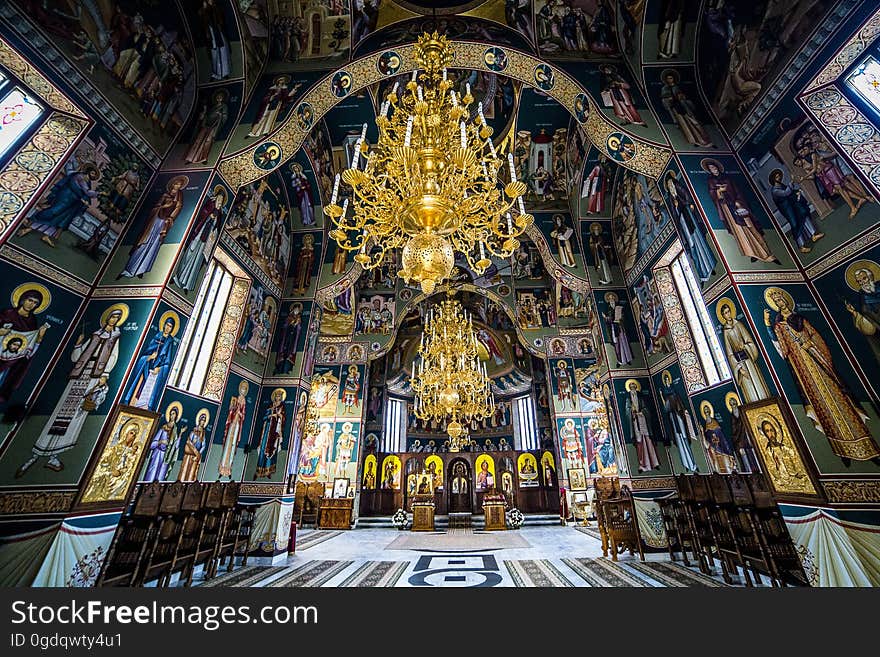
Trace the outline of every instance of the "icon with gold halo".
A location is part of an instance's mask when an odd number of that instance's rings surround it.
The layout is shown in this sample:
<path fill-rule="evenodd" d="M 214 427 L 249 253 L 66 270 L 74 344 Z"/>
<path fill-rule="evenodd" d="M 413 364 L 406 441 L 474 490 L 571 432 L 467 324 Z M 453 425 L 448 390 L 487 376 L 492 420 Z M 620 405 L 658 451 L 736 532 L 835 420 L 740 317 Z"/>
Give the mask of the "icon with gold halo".
<path fill-rule="evenodd" d="M 494 46 L 485 50 L 483 60 L 486 68 L 494 72 L 500 72 L 506 69 L 508 64 L 508 58 L 505 51 L 498 47 Z"/>

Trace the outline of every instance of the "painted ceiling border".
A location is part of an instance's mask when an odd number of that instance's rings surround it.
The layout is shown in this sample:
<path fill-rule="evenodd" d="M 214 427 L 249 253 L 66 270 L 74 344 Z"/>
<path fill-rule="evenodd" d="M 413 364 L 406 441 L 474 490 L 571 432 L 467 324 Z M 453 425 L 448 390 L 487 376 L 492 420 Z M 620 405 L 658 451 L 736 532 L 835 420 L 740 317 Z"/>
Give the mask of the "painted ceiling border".
<path fill-rule="evenodd" d="M 488 44 L 452 41 L 454 52 L 453 67 L 496 72 L 538 88 L 566 108 L 585 129 L 592 143 L 614 162 L 653 179 L 659 178 L 672 156 L 671 147 L 653 143 L 628 132 L 605 117 L 590 93 L 573 78 L 555 66 L 531 55 L 512 49 L 504 49 Z M 315 123 L 331 109 L 354 92 L 396 75 L 406 74 L 415 70 L 414 45 L 410 44 L 366 56 L 330 73 L 319 80 L 297 103 L 290 115 L 279 128 L 266 139 L 251 147 L 221 159 L 219 171 L 232 188 L 237 190 L 277 169 L 295 155 Z M 277 144 L 282 154 L 263 169 L 256 164 L 255 152 L 269 144 Z M 332 93 L 331 82 L 339 71 L 346 71 L 353 80 L 349 93 L 339 98 Z M 379 72 L 378 63 L 386 52 L 394 52 L 400 59 L 400 67 L 388 74 Z M 499 61 L 499 50 L 506 56 L 506 65 L 490 67 L 486 60 Z M 310 106 L 312 118 L 302 122 L 300 110 Z M 585 105 L 586 112 L 575 111 L 575 101 Z M 536 76 L 540 72 L 543 86 L 536 85 Z M 491 49 L 493 58 L 485 57 Z M 619 146 L 627 146 L 628 152 Z"/>

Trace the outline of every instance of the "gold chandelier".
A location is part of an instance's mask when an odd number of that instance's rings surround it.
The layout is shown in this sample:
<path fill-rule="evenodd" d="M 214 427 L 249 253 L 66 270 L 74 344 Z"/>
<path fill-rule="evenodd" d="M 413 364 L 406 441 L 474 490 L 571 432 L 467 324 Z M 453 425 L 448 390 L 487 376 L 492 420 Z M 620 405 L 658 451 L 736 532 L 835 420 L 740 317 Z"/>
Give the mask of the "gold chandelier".
<path fill-rule="evenodd" d="M 437 284 L 451 276 L 456 251 L 462 253 L 475 271 L 481 275 L 491 263 L 490 255 L 508 259 L 519 245 L 518 238 L 535 218 L 525 212 L 522 196 L 528 187 L 516 178 L 512 152 L 507 154 L 507 167 L 491 139 L 492 131 L 479 104 L 475 114 L 470 107 L 474 100 L 468 83 L 463 98 L 456 94 L 446 68 L 453 60 L 453 50 L 447 38 L 436 34 L 422 34 L 415 47 L 415 59 L 422 72 L 416 71 L 399 97 L 397 82 L 382 105 L 376 121 L 380 136 L 371 149 L 366 142 L 366 123 L 356 143 L 351 167 L 340 176 L 353 190 L 350 217 L 348 198 L 341 208 L 337 203 L 340 177 L 337 173 L 330 204 L 324 210 L 336 225 L 330 234 L 342 250 L 358 251 L 354 260 L 369 270 L 381 265 L 387 251 L 402 248 L 402 268 L 398 274 L 407 282 L 419 283 L 424 294 L 431 294 Z"/>
<path fill-rule="evenodd" d="M 495 402 L 485 364 L 479 360 L 476 336 L 473 329 L 472 318 L 452 296 L 453 292 L 449 289 L 447 299 L 439 303 L 436 315 L 434 306 L 429 311 L 418 352 L 419 364 L 413 360 L 411 382 L 415 395 L 414 413 L 420 419 L 442 422 L 448 418 L 446 430 L 450 438 L 450 451 L 457 451 L 469 437 L 461 421 L 480 420 L 495 413 Z"/>

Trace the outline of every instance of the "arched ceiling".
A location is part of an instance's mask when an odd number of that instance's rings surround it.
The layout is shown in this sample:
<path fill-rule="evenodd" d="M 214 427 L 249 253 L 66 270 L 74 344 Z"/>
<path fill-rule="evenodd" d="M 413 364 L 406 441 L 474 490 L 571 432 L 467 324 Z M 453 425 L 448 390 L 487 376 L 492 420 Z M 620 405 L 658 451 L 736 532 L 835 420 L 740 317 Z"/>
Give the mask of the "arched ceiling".
<path fill-rule="evenodd" d="M 374 54 L 350 63 L 345 68 L 325 75 L 294 102 L 294 109 L 280 126 L 265 139 L 245 150 L 226 157 L 221 164 L 221 172 L 235 188 L 253 181 L 280 166 L 296 153 L 313 124 L 313 120 L 303 121 L 304 116 L 319 119 L 350 95 L 381 81 L 387 75 L 380 72 L 378 66 L 380 55 Z M 563 70 L 525 53 L 509 50 L 505 52 L 509 63 L 503 70 L 507 75 L 528 85 L 535 85 L 536 76 L 550 79 L 541 91 L 561 104 L 584 126 L 592 143 L 609 157 L 624 166 L 654 178 L 659 177 L 671 155 L 671 150 L 658 141 L 650 141 L 622 128 L 607 117 L 591 92 Z M 455 64 L 474 70 L 491 70 L 485 60 L 489 45 L 455 41 L 452 45 L 455 49 Z M 393 73 L 404 74 L 416 69 L 412 45 L 395 47 L 401 65 Z M 333 77 L 347 74 L 352 79 L 351 90 L 339 98 L 333 94 Z M 270 146 L 278 146 L 281 156 L 264 163 L 260 158 Z M 579 107 L 588 107 L 585 113 Z"/>

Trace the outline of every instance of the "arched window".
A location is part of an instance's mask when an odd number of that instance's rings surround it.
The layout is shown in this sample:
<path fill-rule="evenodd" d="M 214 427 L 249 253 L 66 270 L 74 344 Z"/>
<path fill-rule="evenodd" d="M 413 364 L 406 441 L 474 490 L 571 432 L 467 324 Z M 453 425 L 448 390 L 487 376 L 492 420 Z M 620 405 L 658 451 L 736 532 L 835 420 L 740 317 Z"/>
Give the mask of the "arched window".
<path fill-rule="evenodd" d="M 179 350 L 171 371 L 170 384 L 197 395 L 201 394 L 221 322 L 225 313 L 234 279 L 234 275 L 216 260 L 212 260 L 200 288 L 193 308 L 192 319 L 187 325 Z"/>
<path fill-rule="evenodd" d="M 380 446 L 380 451 L 385 452 L 401 452 L 406 442 L 406 406 L 403 400 L 388 397 L 384 415 L 384 430 Z"/>
<path fill-rule="evenodd" d="M 6 162 L 7 156 L 33 132 L 45 110 L 45 106 L 35 97 L 2 69 L 0 69 L 0 165 Z"/>
<path fill-rule="evenodd" d="M 846 84 L 851 88 L 856 91 L 861 98 L 876 112 L 880 115 L 880 62 L 873 56 L 869 54 L 846 78 Z"/>
<path fill-rule="evenodd" d="M 513 404 L 514 412 L 513 416 L 514 430 L 514 448 L 522 450 L 537 450 L 540 446 L 537 433 L 536 408 L 534 399 L 530 394 L 513 399 Z"/>
<path fill-rule="evenodd" d="M 670 268 L 677 292 L 689 326 L 692 338 L 704 372 L 707 384 L 712 386 L 732 377 L 723 351 L 712 324 L 701 293 L 699 284 L 692 270 L 688 258 L 682 253 L 672 261 Z"/>

